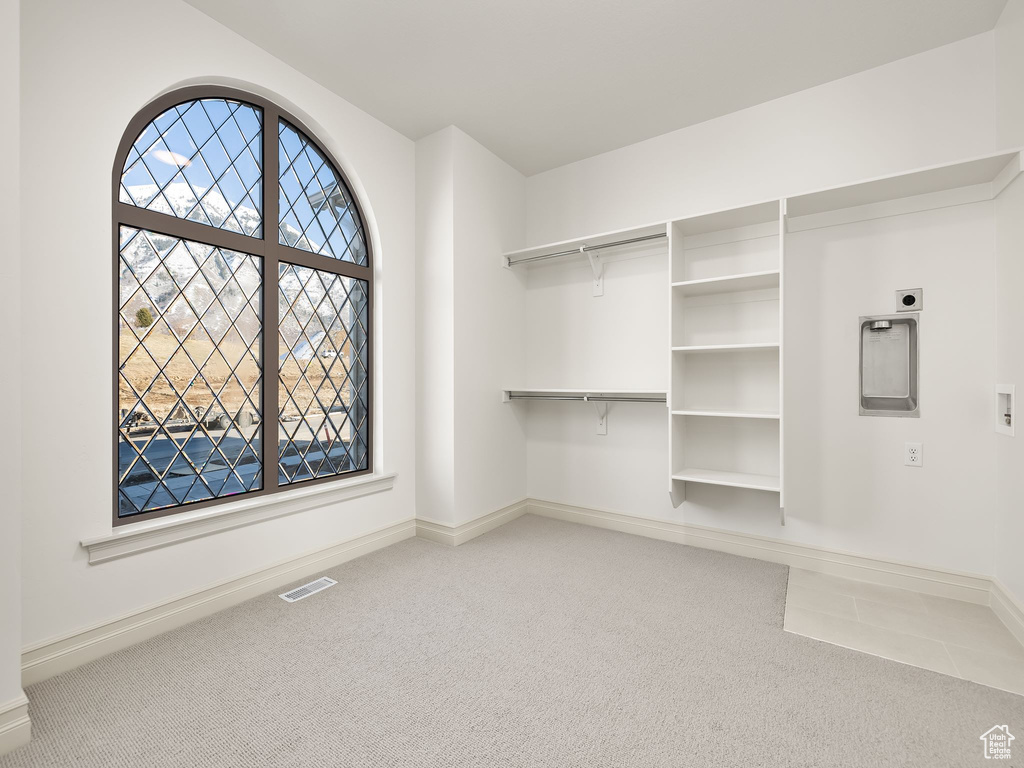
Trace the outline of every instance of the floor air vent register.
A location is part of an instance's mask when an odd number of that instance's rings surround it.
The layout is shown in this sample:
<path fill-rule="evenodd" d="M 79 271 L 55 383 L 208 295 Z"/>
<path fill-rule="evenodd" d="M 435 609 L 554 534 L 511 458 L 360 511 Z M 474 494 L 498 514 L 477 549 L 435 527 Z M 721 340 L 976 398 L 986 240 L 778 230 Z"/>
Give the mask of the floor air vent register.
<path fill-rule="evenodd" d="M 297 601 L 335 585 L 336 581 L 326 576 L 303 585 L 278 596 L 284 600 L 291 603 Z"/>

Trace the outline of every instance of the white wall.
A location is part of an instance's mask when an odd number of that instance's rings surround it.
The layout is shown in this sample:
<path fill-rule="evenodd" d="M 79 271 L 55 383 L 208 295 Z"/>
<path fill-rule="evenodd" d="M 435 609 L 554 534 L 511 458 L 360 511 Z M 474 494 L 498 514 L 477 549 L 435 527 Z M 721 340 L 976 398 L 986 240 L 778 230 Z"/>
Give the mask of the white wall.
<path fill-rule="evenodd" d="M 997 142 L 1000 147 L 1012 148 L 1024 145 L 1024 99 L 1021 95 L 1024 84 L 1024 0 L 1009 0 L 994 31 L 995 45 L 996 117 Z"/>
<path fill-rule="evenodd" d="M 526 496 L 526 451 L 524 427 L 516 410 L 501 402 L 500 393 L 523 368 L 526 361 L 525 335 L 523 322 L 525 293 L 520 275 L 502 266 L 501 253 L 521 247 L 525 236 L 526 179 L 521 174 L 462 131 L 453 128 L 454 153 L 455 289 L 455 465 L 456 487 L 455 524 L 460 524 L 521 500 Z"/>
<path fill-rule="evenodd" d="M 416 143 L 416 276 L 416 409 L 417 513 L 419 517 L 452 525 L 455 511 L 455 465 L 454 258 L 454 130 L 448 127 Z"/>
<path fill-rule="evenodd" d="M 23 5 L 22 201 L 22 227 L 25 243 L 22 265 L 24 324 L 21 363 L 25 420 L 21 446 L 24 457 L 24 643 L 30 646 L 411 517 L 415 507 L 415 362 L 414 336 L 415 158 L 412 143 L 179 0 L 159 4 L 114 0 L 91 4 L 41 0 Z M 111 164 L 124 127 L 145 102 L 182 81 L 246 82 L 306 120 L 343 164 L 378 231 L 378 405 L 382 469 L 400 474 L 394 491 L 254 525 L 95 566 L 88 565 L 79 540 L 111 532 L 110 402 L 111 398 Z"/>
<path fill-rule="evenodd" d="M 0 283 L 9 288 L 0 306 L 0 323 L 4 329 L 6 362 L 4 374 L 0 378 L 0 402 L 8 404 L 4 418 L 9 437 L 0 443 L 0 487 L 4 487 L 4 497 L 0 507 L 0 710 L 21 695 L 20 655 L 22 635 L 21 582 L 21 533 L 22 501 L 21 452 L 17 436 L 21 428 L 21 382 L 9 364 L 19 359 L 21 351 L 21 297 L 17 287 L 20 281 L 19 152 L 8 151 L 5 163 L 5 182 L 0 188 L 0 231 L 5 232 L 5 252 L 0 262 Z M 20 102 L 19 83 L 19 3 L 15 0 L 5 0 L 0 6 L 0 102 L 6 105 L 6 115 L 0 126 L 0 145 L 10 148 L 18 147 Z"/>
<path fill-rule="evenodd" d="M 525 435 L 517 411 L 501 403 L 500 392 L 525 366 L 522 277 L 502 266 L 500 255 L 521 245 L 525 218 L 525 178 L 461 130 L 450 126 L 417 142 L 418 320 L 418 516 L 456 526 L 521 500 L 525 495 Z"/>
<path fill-rule="evenodd" d="M 551 388 L 664 389 L 668 384 L 669 310 L 666 270 L 667 256 L 636 257 L 642 254 L 665 253 L 663 247 L 635 249 L 626 254 L 603 257 L 605 289 L 602 297 L 592 296 L 591 267 L 583 260 L 541 262 L 533 266 L 516 268 L 528 285 L 524 321 L 529 342 L 526 370 L 526 386 L 533 388 Z"/>
<path fill-rule="evenodd" d="M 995 374 L 996 382 L 1016 384 L 1017 398 L 1024 396 L 1024 254 L 1024 181 L 1019 176 L 996 202 L 996 240 L 997 246 L 996 269 L 997 341 Z M 1024 605 L 1024 558 L 1022 554 L 1024 534 L 1024 428 L 1020 416 L 1020 403 L 1018 399 L 1015 417 L 1017 422 L 1014 436 L 996 435 L 998 486 L 998 520 L 995 533 L 996 575 L 1016 598 L 1019 604 Z"/>
<path fill-rule="evenodd" d="M 534 176 L 528 179 L 528 244 L 538 244 L 757 202 L 994 151 L 993 33 L 986 33 L 881 67 Z"/>
<path fill-rule="evenodd" d="M 792 234 L 787 237 L 785 349 L 786 537 L 831 548 L 974 573 L 993 572 L 992 535 L 995 524 L 995 485 L 991 395 L 994 354 L 994 232 L 992 202 L 969 205 Z M 920 333 L 920 419 L 858 416 L 857 320 L 859 316 L 893 313 L 895 290 L 924 288 Z M 922 442 L 924 463 L 919 469 L 904 466 L 904 443 Z"/>
<path fill-rule="evenodd" d="M 757 534 L 957 570 L 992 573 L 994 449 L 988 415 L 994 355 L 994 270 L 992 206 L 977 205 L 798 235 L 787 269 L 787 380 L 804 371 L 787 395 L 787 527 L 779 528 L 778 495 L 688 484 L 686 504 L 674 510 L 668 500 L 667 426 L 664 408 L 650 405 L 611 406 L 607 436 L 596 436 L 593 408 L 571 404 L 530 404 L 528 414 L 528 495 L 549 500 Z M 554 241 L 718 209 L 992 152 L 995 148 L 994 33 L 987 33 L 864 73 L 528 178 L 528 244 Z M 586 264 L 528 270 L 527 370 L 531 387 L 594 386 L 664 387 L 668 363 L 667 258 L 659 257 L 609 264 L 603 298 L 591 298 Z M 856 320 L 860 315 L 892 311 L 893 290 L 925 286 L 927 301 L 923 322 L 923 417 L 916 421 L 859 417 L 856 411 Z M 925 468 L 903 467 L 903 442 L 917 439 L 925 443 Z M 974 328 L 954 324 L 952 309 L 972 314 Z M 807 315 L 820 310 L 822 324 L 807 324 Z M 962 348 L 970 363 L 954 360 L 953 348 Z"/>
<path fill-rule="evenodd" d="M 622 254 L 604 258 L 604 296 L 593 297 L 590 266 L 582 260 L 545 262 L 521 269 L 528 283 L 524 321 L 528 340 L 527 387 L 542 389 L 667 389 L 669 376 L 669 320 L 667 255 L 629 258 Z M 513 406 L 526 416 L 528 444 L 528 489 L 530 497 L 590 507 L 647 514 L 654 510 L 666 511 L 668 496 L 667 412 L 664 404 L 609 404 L 607 414 L 607 435 L 597 435 L 597 408 L 590 403 L 554 402 L 517 403 Z M 643 248 L 632 251 L 629 256 L 656 253 L 657 249 Z"/>
<path fill-rule="evenodd" d="M 996 203 L 997 247 L 996 275 L 997 325 L 996 383 L 1014 383 L 1024 397 L 1024 304 L 1020 298 L 1024 293 L 1024 183 L 1018 178 Z M 999 486 L 998 504 L 999 516 L 996 534 L 996 574 L 1016 598 L 1024 606 L 1024 559 L 1020 555 L 1024 534 L 1024 434 L 1019 422 L 1016 437 L 996 436 Z M 995 31 L 997 100 L 997 135 L 1000 146 L 1016 147 L 1024 144 L 1024 0 L 1009 0 Z"/>

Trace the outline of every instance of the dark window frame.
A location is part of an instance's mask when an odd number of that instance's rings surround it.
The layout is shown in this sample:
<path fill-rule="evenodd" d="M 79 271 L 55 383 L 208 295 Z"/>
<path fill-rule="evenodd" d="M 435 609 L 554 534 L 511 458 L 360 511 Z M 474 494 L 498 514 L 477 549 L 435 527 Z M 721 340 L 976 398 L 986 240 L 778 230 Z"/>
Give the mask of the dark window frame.
<path fill-rule="evenodd" d="M 117 526 L 204 509 L 244 499 L 273 496 L 293 489 L 349 479 L 373 473 L 374 427 L 374 252 L 367 218 L 343 167 L 302 121 L 265 98 L 243 90 L 216 86 L 194 86 L 174 90 L 150 102 L 129 122 L 118 147 L 112 172 L 112 313 L 113 321 L 112 368 L 113 482 L 112 504 L 113 526 Z M 263 262 L 261 378 L 262 436 L 260 450 L 263 484 L 262 489 L 122 517 L 118 517 L 119 469 L 119 288 L 120 226 L 124 225 L 258 256 Z M 284 262 L 357 279 L 367 282 L 366 373 L 367 431 L 366 468 L 320 478 L 312 478 L 279 485 L 278 470 L 279 424 L 279 376 L 280 344 L 277 321 L 279 264 Z M 205 98 L 238 101 L 255 106 L 262 111 L 262 237 L 249 236 L 120 202 L 119 195 L 121 178 L 130 149 L 145 127 L 168 109 L 182 103 Z M 278 125 L 282 119 L 303 133 L 311 145 L 330 163 L 350 193 L 363 225 L 367 262 L 364 266 L 280 244 L 279 239 L 279 170 Z"/>

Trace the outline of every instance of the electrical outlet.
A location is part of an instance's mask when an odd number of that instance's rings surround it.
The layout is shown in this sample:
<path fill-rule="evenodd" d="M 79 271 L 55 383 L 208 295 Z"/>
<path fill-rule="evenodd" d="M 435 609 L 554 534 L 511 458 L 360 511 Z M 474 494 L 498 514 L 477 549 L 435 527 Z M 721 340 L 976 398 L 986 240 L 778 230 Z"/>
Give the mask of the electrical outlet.
<path fill-rule="evenodd" d="M 923 451 L 921 443 L 911 443 L 909 442 L 905 444 L 905 466 L 919 467 L 923 466 Z"/>

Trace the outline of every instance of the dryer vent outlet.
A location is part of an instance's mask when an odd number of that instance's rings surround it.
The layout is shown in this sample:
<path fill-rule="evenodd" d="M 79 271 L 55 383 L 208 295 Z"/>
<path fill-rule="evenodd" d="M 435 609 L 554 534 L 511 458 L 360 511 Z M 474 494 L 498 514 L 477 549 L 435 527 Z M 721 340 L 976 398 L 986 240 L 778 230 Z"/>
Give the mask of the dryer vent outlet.
<path fill-rule="evenodd" d="M 900 290 L 896 291 L 896 312 L 913 312 L 923 309 L 923 289 L 918 289 Z"/>

